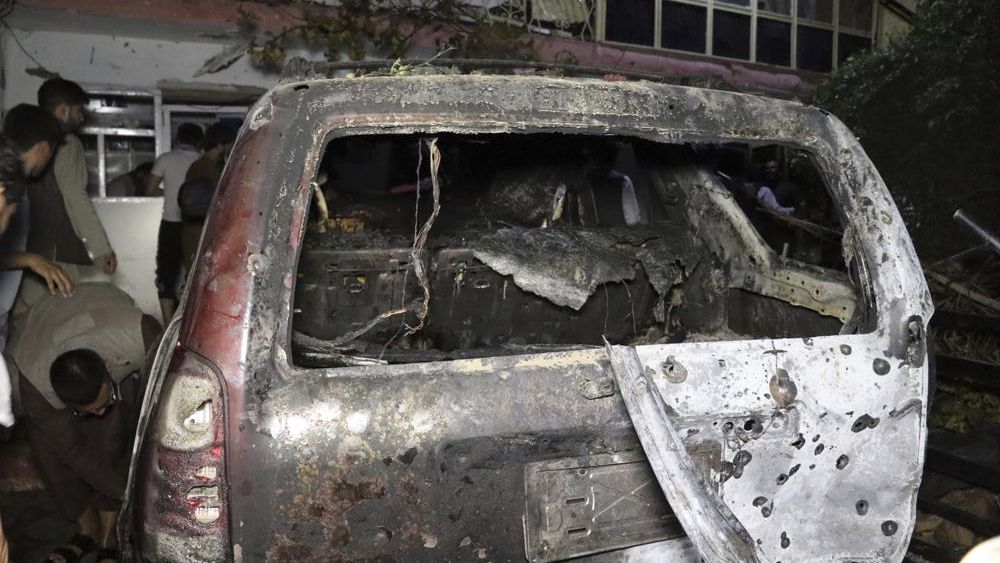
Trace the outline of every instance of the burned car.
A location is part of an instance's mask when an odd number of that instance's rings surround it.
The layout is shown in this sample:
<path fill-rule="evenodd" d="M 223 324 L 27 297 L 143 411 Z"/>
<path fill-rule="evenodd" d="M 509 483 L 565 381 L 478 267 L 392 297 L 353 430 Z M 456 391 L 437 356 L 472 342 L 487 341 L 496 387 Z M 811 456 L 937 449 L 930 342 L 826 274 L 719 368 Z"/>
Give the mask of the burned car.
<path fill-rule="evenodd" d="M 925 332 L 933 307 L 910 240 L 883 182 L 849 130 L 827 112 L 793 102 L 649 82 L 488 73 L 328 78 L 321 73 L 285 79 L 249 112 L 216 194 L 181 311 L 171 323 L 153 364 L 120 533 L 131 559 L 158 561 L 770 561 L 900 561 L 912 530 L 926 434 L 928 371 Z M 749 206 L 720 164 L 720 152 L 765 147 L 789 151 L 812 168 L 816 186 L 797 188 L 827 197 L 834 256 L 760 220 L 778 214 Z"/>

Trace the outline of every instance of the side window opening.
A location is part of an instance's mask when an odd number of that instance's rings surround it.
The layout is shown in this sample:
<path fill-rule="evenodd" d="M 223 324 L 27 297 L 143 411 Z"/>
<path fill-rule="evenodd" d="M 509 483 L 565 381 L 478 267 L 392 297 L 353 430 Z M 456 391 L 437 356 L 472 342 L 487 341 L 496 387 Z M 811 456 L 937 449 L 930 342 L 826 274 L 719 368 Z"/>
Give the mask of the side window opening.
<path fill-rule="evenodd" d="M 316 176 L 316 187 L 298 267 L 292 319 L 293 362 L 304 367 L 330 367 L 374 363 L 405 363 L 561 350 L 612 343 L 629 344 L 835 334 L 843 327 L 838 319 L 734 287 L 722 274 L 727 270 L 689 221 L 682 187 L 655 187 L 666 162 L 697 166 L 718 175 L 753 221 L 752 180 L 755 149 L 736 146 L 674 146 L 623 138 L 552 134 L 514 135 L 360 135 L 330 141 Z M 789 258 L 840 268 L 839 242 L 828 259 L 821 243 L 753 222 L 770 245 Z"/>

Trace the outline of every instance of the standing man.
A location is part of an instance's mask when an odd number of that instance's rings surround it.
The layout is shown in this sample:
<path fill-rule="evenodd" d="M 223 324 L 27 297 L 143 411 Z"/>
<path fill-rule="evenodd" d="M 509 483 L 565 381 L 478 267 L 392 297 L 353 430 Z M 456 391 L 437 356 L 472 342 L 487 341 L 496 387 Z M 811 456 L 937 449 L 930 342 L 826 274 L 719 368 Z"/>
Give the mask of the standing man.
<path fill-rule="evenodd" d="M 24 252 L 28 228 L 27 209 L 17 209 L 26 205 L 25 179 L 39 175 L 45 169 L 59 145 L 63 136 L 60 126 L 51 115 L 37 107 L 23 104 L 10 109 L 4 121 L 5 135 L 0 136 L 0 353 L 5 349 L 8 332 L 8 321 L 21 280 L 22 270 L 29 270 L 44 280 L 52 294 L 70 295 L 73 286 L 68 277 L 57 265 L 41 256 Z M 11 387 L 6 367 L 0 357 L 0 426 L 11 426 L 14 422 L 11 406 Z"/>
<path fill-rule="evenodd" d="M 83 108 L 87 97 L 79 84 L 60 78 L 53 78 L 43 83 L 38 92 L 39 106 L 58 120 L 65 136 L 62 146 L 57 150 L 52 167 L 28 190 L 30 206 L 30 229 L 27 246 L 28 251 L 59 263 L 74 282 L 89 279 L 97 279 L 114 274 L 117 268 L 117 260 L 87 192 L 87 168 L 82 143 L 74 134 L 84 122 Z M 21 296 L 29 308 L 49 293 L 39 280 L 28 277 L 22 285 Z"/>
<path fill-rule="evenodd" d="M 222 123 L 218 122 L 206 128 L 203 144 L 204 151 L 201 157 L 194 162 L 187 171 L 183 187 L 178 195 L 178 202 L 180 206 L 184 223 L 182 229 L 183 261 L 186 269 L 191 270 L 210 203 L 218 186 L 227 159 L 236 137 L 236 132 Z"/>
<path fill-rule="evenodd" d="M 31 131 L 38 140 L 27 144 L 27 150 L 22 150 L 19 145 L 0 134 L 0 239 L 4 237 L 19 204 L 23 197 L 24 178 L 39 173 L 48 163 L 61 137 L 58 133 L 58 128 L 49 130 L 49 137 L 45 133 L 46 125 L 44 117 Z M 12 272 L 3 272 L 0 276 L 0 320 L 3 324 L 0 334 L 0 352 L 6 344 L 6 327 L 7 315 L 12 304 L 17 287 L 20 283 L 20 275 L 14 276 Z M 11 426 L 14 422 L 11 406 L 11 385 L 5 359 L 0 354 L 0 426 Z M 0 563 L 9 563 L 9 548 L 0 522 Z M 0 261 L 4 261 L 9 253 L 3 252 L 0 256 Z M 16 242 L 9 247 L 17 248 Z M 23 236 L 20 242 L 23 249 Z"/>
<path fill-rule="evenodd" d="M 178 194 L 189 168 L 201 155 L 197 147 L 201 144 L 204 134 L 201 126 L 191 123 L 183 123 L 177 129 L 176 148 L 159 156 L 153 166 L 151 174 L 147 177 L 145 189 L 147 196 L 159 195 L 162 183 L 162 194 L 164 198 L 163 213 L 158 235 L 156 262 L 156 282 L 164 324 L 168 323 L 177 305 L 177 287 L 183 263 L 182 238 L 182 216 L 178 201 Z"/>

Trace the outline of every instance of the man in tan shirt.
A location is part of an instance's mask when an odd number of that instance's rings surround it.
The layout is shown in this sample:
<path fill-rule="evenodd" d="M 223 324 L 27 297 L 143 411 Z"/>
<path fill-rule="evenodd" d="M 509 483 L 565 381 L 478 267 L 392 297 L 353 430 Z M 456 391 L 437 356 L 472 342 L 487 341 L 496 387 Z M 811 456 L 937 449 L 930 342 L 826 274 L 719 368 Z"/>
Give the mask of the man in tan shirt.
<path fill-rule="evenodd" d="M 10 349 L 19 374 L 19 391 L 33 459 L 47 490 L 63 516 L 77 523 L 78 532 L 64 545 L 52 553 L 70 560 L 99 547 L 98 560 L 117 559 L 114 534 L 115 522 L 123 498 L 140 408 L 148 374 L 144 366 L 146 349 L 152 346 L 160 329 L 158 321 L 140 311 L 128 295 L 108 283 L 85 283 L 76 286 L 72 297 L 49 296 L 38 303 L 16 327 Z"/>
<path fill-rule="evenodd" d="M 117 270 L 117 259 L 87 191 L 88 172 L 82 142 L 73 134 L 84 122 L 83 107 L 86 102 L 86 94 L 78 84 L 58 77 L 44 82 L 38 92 L 39 106 L 53 115 L 62 125 L 65 137 L 54 158 L 52 166 L 28 191 L 30 204 L 30 220 L 27 250 L 59 264 L 74 282 L 106 278 Z M 21 297 L 29 307 L 50 294 L 47 287 L 35 276 L 26 276 L 21 289 Z"/>

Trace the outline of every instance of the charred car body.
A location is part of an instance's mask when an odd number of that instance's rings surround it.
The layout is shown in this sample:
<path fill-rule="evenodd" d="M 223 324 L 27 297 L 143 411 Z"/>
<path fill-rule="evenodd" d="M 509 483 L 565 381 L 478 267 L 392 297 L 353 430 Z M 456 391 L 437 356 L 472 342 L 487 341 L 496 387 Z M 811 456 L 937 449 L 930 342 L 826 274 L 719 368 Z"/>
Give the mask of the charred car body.
<path fill-rule="evenodd" d="M 879 176 L 848 129 L 815 107 L 751 96 L 650 83 L 526 76 L 442 75 L 288 79 L 262 98 L 249 113 L 216 195 L 185 302 L 156 356 L 120 532 L 132 558 L 162 561 L 558 561 L 688 560 L 737 561 L 900 561 L 913 525 L 926 429 L 927 368 L 924 331 L 933 307 L 903 223 Z M 812 161 L 843 225 L 841 271 L 783 256 L 764 240 L 721 175 L 701 157 L 705 145 L 776 143 L 798 149 Z"/>

